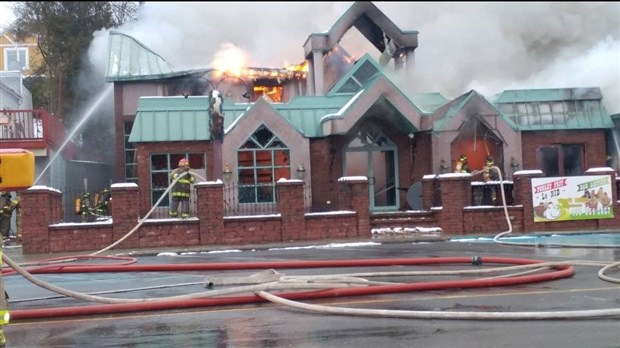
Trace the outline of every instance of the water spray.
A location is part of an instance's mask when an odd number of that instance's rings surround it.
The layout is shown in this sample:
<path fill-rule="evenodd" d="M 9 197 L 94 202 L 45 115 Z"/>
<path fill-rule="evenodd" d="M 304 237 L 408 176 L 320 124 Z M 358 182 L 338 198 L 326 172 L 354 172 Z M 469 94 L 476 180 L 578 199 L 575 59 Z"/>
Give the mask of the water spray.
<path fill-rule="evenodd" d="M 66 146 L 72 139 L 85 122 L 93 115 L 95 110 L 99 107 L 106 98 L 113 90 L 113 85 L 111 84 L 102 91 L 93 104 L 86 112 L 79 122 L 75 126 L 69 133 L 63 143 L 52 157 L 36 179 L 33 185 L 36 185 L 49 168 L 51 165 L 62 152 L 62 151 Z"/>

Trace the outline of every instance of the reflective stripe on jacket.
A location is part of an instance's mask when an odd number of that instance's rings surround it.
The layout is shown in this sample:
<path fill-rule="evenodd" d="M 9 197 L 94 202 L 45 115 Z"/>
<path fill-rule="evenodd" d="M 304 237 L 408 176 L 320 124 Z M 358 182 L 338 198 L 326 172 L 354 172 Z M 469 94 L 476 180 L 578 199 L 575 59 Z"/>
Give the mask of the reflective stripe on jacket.
<path fill-rule="evenodd" d="M 185 172 L 178 168 L 172 174 L 172 181 L 176 180 L 180 176 L 182 177 L 174 185 L 171 191 L 173 197 L 189 197 L 191 190 L 191 184 L 194 183 L 195 179 L 193 175 L 187 172 Z"/>

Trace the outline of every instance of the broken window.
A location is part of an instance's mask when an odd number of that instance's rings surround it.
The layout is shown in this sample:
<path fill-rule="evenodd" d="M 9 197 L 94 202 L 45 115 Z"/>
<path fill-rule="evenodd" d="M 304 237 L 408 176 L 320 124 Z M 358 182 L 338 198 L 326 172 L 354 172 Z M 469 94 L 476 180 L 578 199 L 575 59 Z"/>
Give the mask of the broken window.
<path fill-rule="evenodd" d="M 584 145 L 580 144 L 555 144 L 548 146 L 544 146 L 538 149 L 538 153 L 539 167 L 547 177 L 560 176 L 573 176 L 582 175 L 584 172 Z"/>

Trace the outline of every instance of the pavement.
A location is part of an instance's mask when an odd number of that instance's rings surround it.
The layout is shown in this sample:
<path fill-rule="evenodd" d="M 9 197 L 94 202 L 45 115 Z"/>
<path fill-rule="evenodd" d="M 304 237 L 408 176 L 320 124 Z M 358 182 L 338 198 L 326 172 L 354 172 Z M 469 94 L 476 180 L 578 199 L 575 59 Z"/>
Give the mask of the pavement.
<path fill-rule="evenodd" d="M 154 256 L 160 253 L 206 252 L 210 251 L 231 250 L 245 250 L 311 246 L 316 245 L 356 243 L 367 243 L 371 242 L 382 243 L 425 242 L 435 242 L 448 240 L 453 236 L 447 236 L 436 233 L 427 233 L 409 232 L 407 233 L 391 233 L 375 234 L 370 238 L 322 240 L 302 241 L 294 241 L 274 243 L 234 245 L 200 245 L 189 247 L 152 248 L 134 249 L 112 249 L 96 255 L 107 256 Z M 99 251 L 97 250 L 78 252 L 24 254 L 20 241 L 16 240 L 12 240 L 3 246 L 3 253 L 15 262 L 19 264 L 56 258 L 63 258 L 93 254 Z"/>

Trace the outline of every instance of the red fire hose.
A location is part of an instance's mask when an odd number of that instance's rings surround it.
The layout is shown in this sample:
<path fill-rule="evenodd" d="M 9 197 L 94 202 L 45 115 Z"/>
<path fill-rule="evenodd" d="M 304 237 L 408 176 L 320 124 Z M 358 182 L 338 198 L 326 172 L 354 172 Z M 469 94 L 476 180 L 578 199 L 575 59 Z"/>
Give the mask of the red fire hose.
<path fill-rule="evenodd" d="M 546 262 L 531 259 L 496 257 L 438 257 L 432 258 L 337 260 L 292 261 L 236 263 L 168 264 L 152 265 L 65 265 L 47 266 L 28 270 L 29 273 L 77 273 L 100 272 L 149 272 L 172 271 L 199 271 L 261 269 L 329 268 L 340 267 L 359 267 L 409 265 L 468 264 L 478 265 L 483 264 L 529 265 Z M 291 300 L 314 299 L 331 297 L 356 296 L 430 290 L 465 288 L 476 288 L 513 285 L 540 282 L 570 277 L 575 273 L 572 265 L 556 265 L 548 273 L 470 280 L 421 282 L 367 287 L 354 287 L 281 293 L 277 296 Z M 166 300 L 130 303 L 16 310 L 11 310 L 11 318 L 15 320 L 118 313 L 216 306 L 265 302 L 266 300 L 256 294 L 241 296 L 199 299 Z"/>

